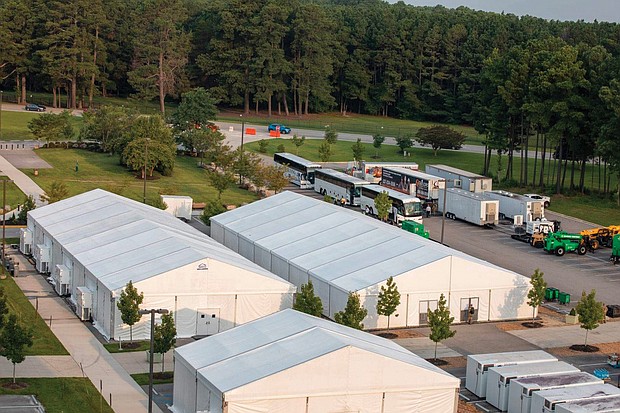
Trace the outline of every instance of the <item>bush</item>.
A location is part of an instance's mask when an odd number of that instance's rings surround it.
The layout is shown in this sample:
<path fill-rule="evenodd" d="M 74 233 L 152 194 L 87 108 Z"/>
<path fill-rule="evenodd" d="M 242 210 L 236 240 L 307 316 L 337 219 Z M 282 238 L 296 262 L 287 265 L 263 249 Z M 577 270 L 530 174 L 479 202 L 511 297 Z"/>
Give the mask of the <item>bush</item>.
<path fill-rule="evenodd" d="M 267 153 L 267 148 L 268 150 L 269 143 L 267 140 L 261 139 L 259 142 L 259 147 L 258 151 L 261 153 Z"/>
<path fill-rule="evenodd" d="M 576 316 L 576 312 L 575 308 L 572 308 L 569 313 L 570 316 Z"/>
<path fill-rule="evenodd" d="M 277 148 L 278 152 L 286 152 L 286 149 L 284 145 L 283 144 L 279 144 Z"/>
<path fill-rule="evenodd" d="M 210 218 L 226 211 L 226 209 L 219 201 L 215 200 L 211 200 L 206 204 L 200 219 L 206 224 L 204 225 L 210 225 Z"/>

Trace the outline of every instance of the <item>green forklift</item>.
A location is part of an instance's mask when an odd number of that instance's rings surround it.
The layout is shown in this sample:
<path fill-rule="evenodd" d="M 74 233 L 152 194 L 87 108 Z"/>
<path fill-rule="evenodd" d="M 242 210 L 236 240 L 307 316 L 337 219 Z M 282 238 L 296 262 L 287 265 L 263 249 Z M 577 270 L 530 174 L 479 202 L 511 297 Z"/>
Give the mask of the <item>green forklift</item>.
<path fill-rule="evenodd" d="M 613 263 L 615 266 L 619 261 L 620 263 L 620 234 L 618 234 L 613 236 L 612 245 L 612 253 L 610 259 Z"/>
<path fill-rule="evenodd" d="M 557 232 L 549 233 L 545 239 L 544 250 L 548 253 L 553 253 L 558 256 L 562 256 L 567 252 L 576 252 L 580 255 L 586 254 L 588 247 L 587 242 L 581 234 L 568 233 L 561 231 Z"/>

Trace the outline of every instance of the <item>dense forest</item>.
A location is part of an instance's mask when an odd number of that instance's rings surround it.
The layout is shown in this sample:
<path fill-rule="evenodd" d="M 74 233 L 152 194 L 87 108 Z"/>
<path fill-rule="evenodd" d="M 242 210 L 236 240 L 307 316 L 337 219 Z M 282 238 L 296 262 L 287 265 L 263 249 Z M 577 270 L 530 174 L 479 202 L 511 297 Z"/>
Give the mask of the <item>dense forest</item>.
<path fill-rule="evenodd" d="M 63 93 L 70 108 L 91 107 L 94 95 L 116 95 L 158 100 L 163 113 L 165 99 L 178 99 L 182 92 L 201 85 L 223 105 L 283 115 L 296 115 L 335 110 L 438 122 L 471 124 L 487 136 L 488 160 L 492 149 L 506 156 L 505 178 L 542 186 L 546 170 L 545 160 L 555 156 L 564 167 L 553 171 L 558 190 L 568 178 L 572 187 L 584 190 L 584 167 L 594 156 L 601 157 L 611 172 L 620 172 L 620 28 L 617 24 L 547 21 L 542 19 L 473 11 L 467 8 L 419 7 L 368 0 L 0 0 L 0 73 L 3 89 L 15 89 L 17 101 L 25 101 L 27 90 L 52 92 L 55 104 Z M 528 176 L 512 177 L 514 152 L 527 147 L 536 147 L 534 182 L 528 182 Z M 527 152 L 519 160 L 527 170 Z"/>

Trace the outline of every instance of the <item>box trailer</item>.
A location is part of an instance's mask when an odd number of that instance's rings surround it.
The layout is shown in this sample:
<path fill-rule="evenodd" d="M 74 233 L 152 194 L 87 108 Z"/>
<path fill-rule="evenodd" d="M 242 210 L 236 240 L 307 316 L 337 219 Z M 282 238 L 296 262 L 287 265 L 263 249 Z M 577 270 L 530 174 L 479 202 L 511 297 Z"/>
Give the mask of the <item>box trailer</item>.
<path fill-rule="evenodd" d="M 502 366 L 490 368 L 488 374 L 486 396 L 487 402 L 496 407 L 502 411 L 506 411 L 508 408 L 509 393 L 511 392 L 511 381 L 515 379 L 526 377 L 567 373 L 579 372 L 579 369 L 565 362 L 559 361 L 555 362 L 548 362 L 507 366 Z"/>
<path fill-rule="evenodd" d="M 188 221 L 192 218 L 193 199 L 188 196 L 164 195 L 160 195 L 160 199 L 166 206 L 165 212 L 168 212 L 174 216 Z"/>
<path fill-rule="evenodd" d="M 603 380 L 600 379 L 591 374 L 584 372 L 575 372 L 577 373 L 559 374 L 522 378 L 512 380 L 508 400 L 508 413 L 530 413 L 532 394 L 538 391 L 567 387 L 574 387 L 595 384 L 603 384 Z"/>
<path fill-rule="evenodd" d="M 353 170 L 352 175 L 373 183 L 378 183 L 381 181 L 383 168 L 392 167 L 397 167 L 417 171 L 419 168 L 419 164 L 412 162 L 381 162 L 361 161 L 361 170 Z"/>
<path fill-rule="evenodd" d="M 544 413 L 555 412 L 555 408 L 557 404 L 572 402 L 582 400 L 592 400 L 604 398 L 611 396 L 620 397 L 620 389 L 614 386 L 607 384 L 595 384 L 575 387 L 567 387 L 548 390 L 543 390 L 533 393 L 531 401 L 531 406 L 530 413 Z"/>
<path fill-rule="evenodd" d="M 466 380 L 466 388 L 478 397 L 484 398 L 486 395 L 486 391 L 488 372 L 490 368 L 498 366 L 503 366 L 554 361 L 558 361 L 557 358 L 546 352 L 541 350 L 531 350 L 533 351 L 510 352 L 467 355 Z"/>
<path fill-rule="evenodd" d="M 512 193 L 507 191 L 498 190 L 485 192 L 486 195 L 492 199 L 495 199 L 499 201 L 499 208 L 500 219 L 507 218 L 512 219 L 516 216 L 522 216 L 525 222 L 540 220 L 544 219 L 544 201 L 540 200 L 535 200 L 525 197 L 522 195 Z"/>
<path fill-rule="evenodd" d="M 426 165 L 424 172 L 447 179 L 447 187 L 450 188 L 452 187 L 472 192 L 482 192 L 492 190 L 492 178 L 491 178 L 464 170 L 440 164 L 436 164 L 432 165 Z"/>
<path fill-rule="evenodd" d="M 458 219 L 478 225 L 497 225 L 499 217 L 499 201 L 487 197 L 482 193 L 475 193 L 455 188 L 448 188 L 446 191 L 445 207 L 446 211 L 446 217 L 452 219 Z M 444 189 L 439 189 L 439 199 L 437 203 L 438 211 L 443 212 L 444 198 Z"/>
<path fill-rule="evenodd" d="M 610 398 L 605 398 L 590 400 L 584 400 L 573 402 L 560 404 L 556 406 L 556 413 L 591 413 L 595 412 L 606 413 L 616 413 L 620 412 L 620 397 L 608 397 Z"/>
<path fill-rule="evenodd" d="M 407 194 L 416 196 L 422 200 L 436 202 L 439 198 L 439 189 L 445 187 L 445 180 L 440 177 L 409 169 L 397 167 L 383 167 L 381 185 Z"/>

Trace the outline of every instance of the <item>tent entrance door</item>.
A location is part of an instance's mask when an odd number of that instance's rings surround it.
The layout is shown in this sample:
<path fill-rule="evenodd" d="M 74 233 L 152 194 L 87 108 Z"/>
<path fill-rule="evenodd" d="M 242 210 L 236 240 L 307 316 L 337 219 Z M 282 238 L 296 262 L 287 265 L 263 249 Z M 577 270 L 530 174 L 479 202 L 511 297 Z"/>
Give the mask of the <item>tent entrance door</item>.
<path fill-rule="evenodd" d="M 473 306 L 475 311 L 472 317 L 472 321 L 478 321 L 479 305 L 479 297 L 471 297 L 469 298 L 461 298 L 460 309 L 460 322 L 467 322 L 468 316 L 468 311 L 470 304 Z"/>
<path fill-rule="evenodd" d="M 196 335 L 200 336 L 205 335 L 212 335 L 218 333 L 220 330 L 220 308 L 208 308 L 206 309 L 197 309 L 197 314 Z"/>

